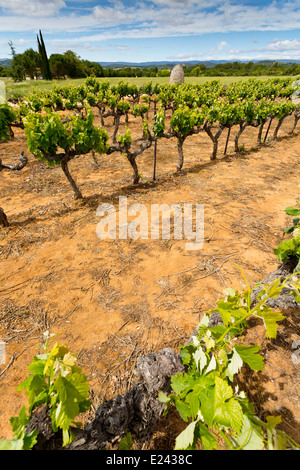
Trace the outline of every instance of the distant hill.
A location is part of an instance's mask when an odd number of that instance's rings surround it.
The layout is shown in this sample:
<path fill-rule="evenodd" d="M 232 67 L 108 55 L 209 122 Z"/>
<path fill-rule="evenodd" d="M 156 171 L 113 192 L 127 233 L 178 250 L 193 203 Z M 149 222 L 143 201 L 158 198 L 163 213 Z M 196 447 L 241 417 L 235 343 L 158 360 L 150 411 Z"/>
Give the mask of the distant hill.
<path fill-rule="evenodd" d="M 11 65 L 11 59 L 4 58 L 0 58 L 0 66 L 10 67 Z"/>
<path fill-rule="evenodd" d="M 105 68 L 116 69 L 120 69 L 128 67 L 135 68 L 149 68 L 156 67 L 160 70 L 166 68 L 171 69 L 179 63 L 188 67 L 203 64 L 208 68 L 212 68 L 219 64 L 231 63 L 235 62 L 244 63 L 249 63 L 249 60 L 212 60 L 206 61 L 194 60 L 192 61 L 159 61 L 137 62 L 109 62 L 97 61 L 101 66 Z M 291 65 L 295 63 L 300 65 L 300 60 L 282 60 L 252 60 L 252 62 L 259 65 L 272 66 L 276 62 L 286 65 Z M 0 66 L 10 67 L 12 59 L 7 58 L 0 58 Z"/>
<path fill-rule="evenodd" d="M 99 62 L 100 65 L 105 68 L 117 69 L 124 68 L 128 67 L 147 68 L 157 67 L 159 69 L 167 68 L 171 69 L 172 68 L 179 63 L 183 65 L 191 66 L 194 65 L 203 64 L 207 67 L 214 67 L 218 63 L 225 63 L 228 61 L 198 61 L 186 61 L 182 62 L 176 61 L 154 61 L 138 63 L 136 62 Z"/>
<path fill-rule="evenodd" d="M 187 66 L 199 65 L 204 64 L 207 68 L 211 68 L 218 64 L 223 64 L 231 62 L 247 63 L 251 61 L 245 61 L 221 60 L 200 61 L 195 60 L 193 61 L 172 61 L 144 62 L 140 63 L 132 62 L 98 62 L 101 66 L 105 68 L 118 69 L 129 67 L 146 68 L 156 67 L 159 69 L 167 68 L 172 69 L 176 64 L 180 63 Z M 267 65 L 272 66 L 276 62 L 281 64 L 290 65 L 294 63 L 300 64 L 300 60 L 254 60 L 251 62 L 261 65 Z"/>

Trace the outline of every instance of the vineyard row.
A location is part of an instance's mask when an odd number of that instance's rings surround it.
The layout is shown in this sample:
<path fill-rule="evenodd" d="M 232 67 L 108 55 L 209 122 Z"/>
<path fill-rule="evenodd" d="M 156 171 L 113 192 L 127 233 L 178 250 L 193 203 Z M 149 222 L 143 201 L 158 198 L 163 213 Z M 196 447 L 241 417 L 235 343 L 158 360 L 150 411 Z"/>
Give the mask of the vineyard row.
<path fill-rule="evenodd" d="M 112 85 L 107 81 L 100 81 L 92 77 L 80 86 L 54 86 L 51 92 L 43 92 L 35 93 L 23 100 L 14 100 L 0 106 L 0 142 L 14 137 L 14 126 L 24 129 L 29 152 L 50 166 L 60 165 L 74 192 L 76 198 L 81 198 L 82 194 L 69 170 L 68 164 L 74 157 L 92 152 L 102 155 L 118 152 L 126 156 L 133 170 L 133 183 L 137 184 L 140 179 L 137 158 L 154 144 L 154 162 L 153 179 L 155 174 L 157 143 L 159 139 L 177 138 L 178 159 L 176 171 L 182 170 L 184 162 L 183 146 L 189 136 L 205 132 L 212 142 L 211 160 L 217 159 L 219 139 L 224 130 L 228 130 L 224 153 L 225 155 L 232 127 L 239 126 L 234 138 L 235 151 L 239 152 L 239 139 L 248 126 L 258 128 L 257 141 L 258 145 L 266 141 L 273 119 L 277 122 L 272 138 L 277 139 L 278 132 L 286 116 L 294 115 L 294 122 L 291 133 L 295 131 L 300 115 L 297 98 L 300 81 L 287 78 L 280 78 L 265 80 L 251 79 L 225 86 L 217 80 L 199 85 L 186 84 L 182 85 L 154 85 L 150 82 L 141 88 L 121 81 L 116 85 Z M 140 118 L 141 128 L 141 136 L 138 142 L 138 148 L 134 148 L 128 117 Z M 106 128 L 106 119 L 112 117 L 114 121 L 113 136 L 110 138 Z M 121 119 L 125 120 L 126 129 L 123 135 L 119 133 Z M 97 114 L 100 118 L 101 126 L 96 126 L 94 121 Z M 0 164 L 0 170 L 10 166 Z M 267 130 L 263 132 L 268 122 Z"/>

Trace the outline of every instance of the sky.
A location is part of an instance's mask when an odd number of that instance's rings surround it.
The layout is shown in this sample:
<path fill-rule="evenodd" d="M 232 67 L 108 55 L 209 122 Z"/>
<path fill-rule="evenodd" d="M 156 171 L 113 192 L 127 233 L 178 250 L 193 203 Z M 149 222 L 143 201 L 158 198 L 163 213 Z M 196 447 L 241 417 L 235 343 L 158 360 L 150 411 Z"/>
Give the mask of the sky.
<path fill-rule="evenodd" d="M 183 62 L 191 60 L 201 61 L 208 60 L 274 60 L 279 59 L 300 60 L 300 0 L 283 0 L 279 1 L 257 0 L 148 0 L 141 1 L 122 0 L 0 0 L 0 58 L 11 58 L 9 44 L 11 40 L 18 54 L 30 48 L 37 50 L 37 33 L 41 28 L 49 57 L 53 53 L 62 53 L 68 50 L 74 51 L 83 59 L 100 62 L 133 62 L 162 61 Z"/>

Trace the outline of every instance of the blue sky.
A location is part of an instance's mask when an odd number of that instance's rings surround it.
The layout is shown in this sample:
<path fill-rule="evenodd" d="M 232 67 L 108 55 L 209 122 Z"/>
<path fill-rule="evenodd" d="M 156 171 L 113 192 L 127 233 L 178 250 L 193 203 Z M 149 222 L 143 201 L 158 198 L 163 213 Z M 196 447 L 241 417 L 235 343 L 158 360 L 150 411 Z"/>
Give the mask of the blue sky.
<path fill-rule="evenodd" d="M 142 1 L 124 0 L 0 0 L 0 58 L 9 57 L 10 49 L 7 42 L 12 41 L 17 52 L 22 52 L 30 47 L 37 49 L 36 37 L 38 30 L 42 30 L 48 53 L 62 53 L 69 49 L 73 50 L 83 59 L 108 62 L 126 61 L 131 62 L 156 61 L 218 60 L 289 59 L 300 59 L 300 0 L 283 0 L 279 1 L 257 0 L 146 0 Z"/>

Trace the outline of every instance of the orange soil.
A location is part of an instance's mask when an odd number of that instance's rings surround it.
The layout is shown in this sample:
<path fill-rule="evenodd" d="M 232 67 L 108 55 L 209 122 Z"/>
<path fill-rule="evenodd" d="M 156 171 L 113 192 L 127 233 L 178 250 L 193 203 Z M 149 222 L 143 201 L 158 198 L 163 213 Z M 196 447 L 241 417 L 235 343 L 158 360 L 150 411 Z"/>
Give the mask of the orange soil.
<path fill-rule="evenodd" d="M 283 209 L 294 204 L 298 197 L 300 147 L 298 134 L 287 136 L 293 122 L 287 117 L 277 139 L 255 149 L 257 130 L 248 128 L 239 142 L 246 149 L 236 155 L 230 138 L 227 156 L 223 155 L 226 131 L 221 135 L 217 162 L 210 162 L 212 144 L 205 133 L 187 139 L 184 145 L 185 163 L 180 175 L 175 174 L 177 151 L 175 139 L 158 141 L 157 182 L 151 183 L 153 147 L 137 159 L 142 183 L 133 188 L 131 169 L 125 157 L 118 154 L 97 157 L 98 166 L 90 154 L 70 162 L 70 170 L 85 197 L 83 201 L 74 201 L 73 193 L 60 168 L 48 168 L 28 153 L 24 133 L 17 130 L 15 139 L 0 145 L 0 158 L 5 162 L 14 162 L 22 149 L 29 158 L 29 164 L 20 172 L 2 171 L 1 176 L 1 205 L 9 218 L 10 228 L 0 228 L 0 336 L 6 343 L 6 363 L 0 366 L 0 436 L 8 439 L 12 435 L 9 418 L 18 414 L 22 405 L 28 403 L 25 394 L 16 388 L 27 376 L 27 368 L 43 339 L 43 332 L 47 330 L 58 335 L 57 339 L 77 354 L 90 383 L 95 407 L 106 397 L 126 391 L 134 378 L 134 360 L 138 355 L 167 346 L 175 347 L 185 342 L 197 325 L 203 313 L 214 306 L 226 287 L 244 289 L 244 282 L 237 264 L 253 287 L 278 266 L 273 250 L 282 238 L 282 232 L 290 221 Z M 204 204 L 205 218 L 205 243 L 200 251 L 186 251 L 185 240 L 100 240 L 96 234 L 98 204 L 105 202 L 117 206 L 119 195 L 128 196 L 128 205 L 139 202 L 149 208 L 152 203 L 181 203 Z M 300 339 L 299 312 L 291 312 L 279 330 L 279 335 L 267 352 L 265 371 L 251 375 L 246 386 L 261 415 L 265 413 L 281 414 L 283 421 L 282 428 L 300 443 L 299 366 L 292 362 L 292 341 Z M 141 136 L 140 120 L 130 117 L 129 126 L 135 138 Z M 254 341 L 263 341 L 263 330 L 258 326 L 250 330 Z M 110 123 L 107 128 L 111 136 L 112 128 Z"/>

